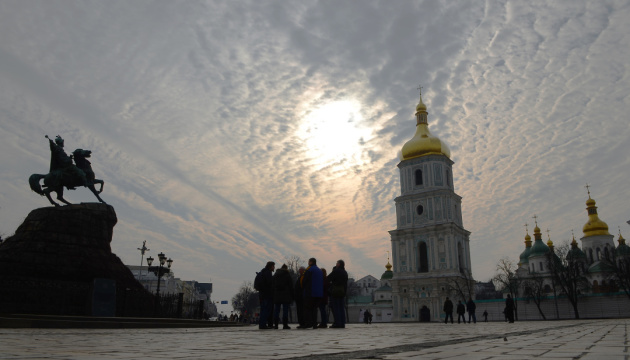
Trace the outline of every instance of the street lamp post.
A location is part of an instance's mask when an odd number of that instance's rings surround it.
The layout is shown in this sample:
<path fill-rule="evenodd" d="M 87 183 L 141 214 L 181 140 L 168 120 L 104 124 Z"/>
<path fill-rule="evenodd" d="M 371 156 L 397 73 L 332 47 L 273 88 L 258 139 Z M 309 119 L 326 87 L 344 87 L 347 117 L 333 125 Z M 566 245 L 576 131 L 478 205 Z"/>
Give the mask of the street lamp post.
<path fill-rule="evenodd" d="M 160 285 L 162 276 L 170 271 L 173 260 L 169 258 L 168 261 L 166 256 L 162 252 L 158 254 L 159 262 L 159 266 L 152 267 L 153 260 L 152 256 L 147 258 L 148 270 L 152 272 L 157 276 L 158 282 L 156 293 L 154 311 L 154 315 L 157 314 L 160 297 Z M 167 264 L 166 269 L 163 265 Z"/>
<path fill-rule="evenodd" d="M 164 274 L 169 273 L 172 265 L 173 260 L 169 258 L 168 261 L 166 256 L 162 252 L 158 254 L 159 262 L 159 266 L 152 267 L 153 260 L 152 256 L 147 258 L 148 270 L 152 272 L 157 276 L 158 280 L 156 295 L 159 297 L 161 279 Z M 165 263 L 167 264 L 167 268 L 164 267 Z"/>

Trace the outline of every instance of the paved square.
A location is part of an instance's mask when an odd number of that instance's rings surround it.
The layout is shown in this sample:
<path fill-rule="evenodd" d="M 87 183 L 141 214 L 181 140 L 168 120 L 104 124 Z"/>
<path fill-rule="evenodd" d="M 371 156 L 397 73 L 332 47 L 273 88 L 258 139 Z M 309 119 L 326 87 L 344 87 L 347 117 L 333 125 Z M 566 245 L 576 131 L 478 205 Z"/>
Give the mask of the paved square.
<path fill-rule="evenodd" d="M 258 330 L 256 326 L 231 328 L 159 329 L 59 329 L 0 329 L 1 359 L 139 359 L 143 358 L 166 359 L 282 359 L 305 358 L 330 360 L 335 359 L 509 359 L 630 359 L 628 330 L 630 319 L 614 320 L 581 320 L 536 322 L 457 324 L 429 323 L 400 323 L 350 324 L 346 329 L 288 330 Z"/>

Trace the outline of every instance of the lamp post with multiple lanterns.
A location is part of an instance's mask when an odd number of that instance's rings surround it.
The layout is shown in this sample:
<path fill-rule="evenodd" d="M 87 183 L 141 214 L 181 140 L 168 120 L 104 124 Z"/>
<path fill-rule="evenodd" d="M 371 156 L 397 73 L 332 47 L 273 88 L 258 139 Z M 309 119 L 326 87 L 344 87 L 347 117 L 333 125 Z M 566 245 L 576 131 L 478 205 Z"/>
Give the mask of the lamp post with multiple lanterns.
<path fill-rule="evenodd" d="M 146 259 L 149 267 L 148 270 L 152 272 L 157 276 L 158 280 L 156 295 L 159 299 L 160 285 L 161 279 L 164 274 L 169 273 L 173 260 L 169 258 L 168 261 L 166 256 L 162 252 L 158 254 L 159 262 L 159 266 L 151 266 L 154 260 L 151 256 Z M 164 268 L 165 263 L 168 265 Z"/>

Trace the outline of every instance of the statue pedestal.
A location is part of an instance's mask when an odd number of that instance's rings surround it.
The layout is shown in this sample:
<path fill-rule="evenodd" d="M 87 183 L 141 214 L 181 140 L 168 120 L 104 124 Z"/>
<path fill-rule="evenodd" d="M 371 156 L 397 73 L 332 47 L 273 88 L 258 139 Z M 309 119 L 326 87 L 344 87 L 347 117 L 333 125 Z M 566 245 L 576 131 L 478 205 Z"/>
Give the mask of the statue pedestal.
<path fill-rule="evenodd" d="M 41 208 L 33 210 L 18 228 L 13 236 L 6 239 L 0 246 L 0 312 L 69 315 L 90 315 L 94 279 L 110 279 L 116 282 L 116 289 L 144 291 L 142 285 L 136 281 L 131 272 L 111 250 L 113 228 L 117 221 L 116 214 L 112 206 L 99 203 L 85 203 L 73 205 Z"/>

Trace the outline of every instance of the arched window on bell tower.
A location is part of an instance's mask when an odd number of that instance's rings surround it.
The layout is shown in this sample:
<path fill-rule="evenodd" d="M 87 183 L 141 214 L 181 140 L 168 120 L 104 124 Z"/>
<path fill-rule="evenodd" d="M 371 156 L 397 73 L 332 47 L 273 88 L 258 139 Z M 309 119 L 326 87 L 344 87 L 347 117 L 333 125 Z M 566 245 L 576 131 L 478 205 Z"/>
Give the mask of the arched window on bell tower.
<path fill-rule="evenodd" d="M 428 257 L 427 246 L 425 242 L 420 242 L 418 248 L 419 253 L 419 257 L 418 272 L 422 273 L 423 272 L 428 272 L 429 267 L 428 264 Z"/>
<path fill-rule="evenodd" d="M 416 169 L 415 172 L 415 184 L 416 186 L 421 185 L 423 185 L 422 170 L 420 169 Z"/>

